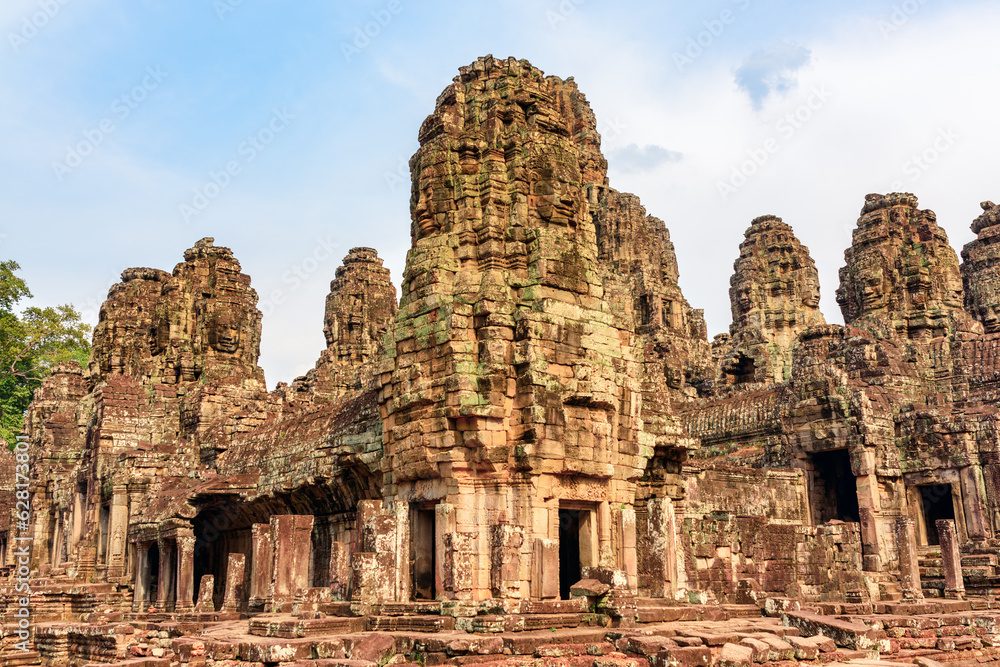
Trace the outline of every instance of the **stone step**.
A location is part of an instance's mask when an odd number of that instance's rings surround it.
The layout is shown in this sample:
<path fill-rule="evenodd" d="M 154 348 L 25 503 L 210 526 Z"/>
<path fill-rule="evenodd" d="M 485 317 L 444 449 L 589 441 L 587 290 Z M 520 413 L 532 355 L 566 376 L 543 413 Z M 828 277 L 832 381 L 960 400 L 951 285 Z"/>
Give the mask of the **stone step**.
<path fill-rule="evenodd" d="M 349 601 L 338 601 L 334 602 L 323 603 L 319 605 L 319 610 L 329 616 L 344 617 L 351 617 L 356 616 L 352 608 L 353 607 L 353 603 Z"/>
<path fill-rule="evenodd" d="M 556 643 L 539 646 L 535 651 L 534 656 L 540 658 L 565 658 L 581 656 L 601 656 L 616 652 L 616 647 L 612 644 L 608 642 L 601 642 L 599 643 Z"/>
<path fill-rule="evenodd" d="M 997 567 L 1000 563 L 996 554 L 989 553 L 991 554 L 977 554 L 963 555 L 961 560 L 963 567 L 983 567 L 990 566 Z"/>
<path fill-rule="evenodd" d="M 727 613 L 729 619 L 744 618 L 758 618 L 763 615 L 761 609 L 757 605 L 749 604 L 732 604 L 730 605 L 722 605 L 722 607 Z"/>
<path fill-rule="evenodd" d="M 697 610 L 693 607 L 678 607 L 655 607 L 637 608 L 638 621 L 641 623 L 653 623 L 686 621 L 694 621 L 698 619 Z"/>
<path fill-rule="evenodd" d="M 585 613 L 589 611 L 588 600 L 584 597 L 567 600 L 551 600 L 535 601 L 525 600 L 520 603 L 520 613 L 529 615 L 548 614 Z"/>
<path fill-rule="evenodd" d="M 600 617 L 607 619 L 604 615 L 594 614 L 511 614 L 509 615 L 484 615 L 468 618 L 459 618 L 454 626 L 456 630 L 475 633 L 527 632 L 539 630 L 548 630 L 553 631 L 557 629 L 576 628 L 587 624 L 591 617 Z"/>
<path fill-rule="evenodd" d="M 329 617 L 317 619 L 306 619 L 296 618 L 289 615 L 263 614 L 249 620 L 249 634 L 262 637 L 293 638 L 316 637 L 316 636 L 362 632 L 366 627 L 366 622 L 364 618 Z"/>
<path fill-rule="evenodd" d="M 383 616 L 416 616 L 437 615 L 441 615 L 441 603 L 438 601 L 417 601 L 413 602 L 388 602 L 379 604 L 378 615 Z"/>
<path fill-rule="evenodd" d="M 556 630 L 555 634 L 551 630 L 523 632 L 503 636 L 504 651 L 514 655 L 529 655 L 533 656 L 540 647 L 556 643 L 564 645 L 575 644 L 601 644 L 605 642 L 606 630 L 602 628 L 579 628 Z"/>
<path fill-rule="evenodd" d="M 406 616 L 371 616 L 366 619 L 366 630 L 371 631 L 410 632 L 437 632 L 454 630 L 456 625 L 456 619 L 452 617 L 445 617 L 438 615 L 408 615 Z"/>

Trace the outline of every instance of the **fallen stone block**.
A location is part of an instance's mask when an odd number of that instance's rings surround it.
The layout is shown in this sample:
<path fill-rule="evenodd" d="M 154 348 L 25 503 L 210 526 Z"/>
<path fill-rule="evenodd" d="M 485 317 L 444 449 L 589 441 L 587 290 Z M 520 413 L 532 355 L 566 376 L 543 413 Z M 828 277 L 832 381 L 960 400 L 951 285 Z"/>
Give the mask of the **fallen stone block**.
<path fill-rule="evenodd" d="M 877 645 L 877 632 L 860 623 L 856 623 L 802 611 L 794 612 L 789 611 L 782 614 L 782 621 L 784 625 L 798 628 L 806 636 L 822 635 L 832 638 L 837 646 L 849 649 L 864 651 L 874 649 Z"/>
<path fill-rule="evenodd" d="M 717 661 L 717 667 L 749 667 L 753 661 L 753 650 L 749 647 L 727 642 L 723 647 Z"/>

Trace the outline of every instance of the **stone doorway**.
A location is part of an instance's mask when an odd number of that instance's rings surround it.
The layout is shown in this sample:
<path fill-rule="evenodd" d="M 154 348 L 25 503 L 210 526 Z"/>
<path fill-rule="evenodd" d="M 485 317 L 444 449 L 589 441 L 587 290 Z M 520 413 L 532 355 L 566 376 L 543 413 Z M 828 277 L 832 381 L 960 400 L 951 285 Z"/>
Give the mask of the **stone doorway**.
<path fill-rule="evenodd" d="M 412 507 L 411 512 L 411 551 L 412 573 L 412 596 L 414 600 L 434 600 L 436 596 L 436 560 L 435 556 L 436 532 L 435 510 L 433 505 L 420 504 Z"/>
<path fill-rule="evenodd" d="M 159 598 L 159 586 L 160 558 L 159 545 L 154 542 L 149 547 L 146 558 L 145 567 L 145 571 L 142 575 L 145 584 L 144 589 L 141 594 L 142 601 L 146 606 L 140 609 L 144 611 Z"/>
<path fill-rule="evenodd" d="M 923 513 L 924 540 L 925 545 L 939 545 L 940 541 L 935 522 L 940 519 L 955 520 L 955 514 L 952 489 L 951 484 L 936 484 L 919 486 L 922 513 Z"/>
<path fill-rule="evenodd" d="M 558 514 L 559 528 L 559 581 L 560 599 L 567 600 L 570 596 L 570 588 L 582 579 L 583 568 L 597 565 L 597 545 L 596 506 L 591 503 L 565 501 L 560 503 Z"/>
<path fill-rule="evenodd" d="M 860 515 L 857 491 L 857 483 L 851 469 L 850 457 L 847 449 L 812 453 L 813 473 L 813 485 L 811 503 L 818 524 L 834 520 L 849 522 L 858 522 Z"/>
<path fill-rule="evenodd" d="M 579 538 L 581 517 L 580 519 L 581 510 L 559 508 L 559 564 L 560 598 L 564 600 L 569 599 L 571 586 L 581 580 L 582 571 L 580 557 L 580 542 Z"/>

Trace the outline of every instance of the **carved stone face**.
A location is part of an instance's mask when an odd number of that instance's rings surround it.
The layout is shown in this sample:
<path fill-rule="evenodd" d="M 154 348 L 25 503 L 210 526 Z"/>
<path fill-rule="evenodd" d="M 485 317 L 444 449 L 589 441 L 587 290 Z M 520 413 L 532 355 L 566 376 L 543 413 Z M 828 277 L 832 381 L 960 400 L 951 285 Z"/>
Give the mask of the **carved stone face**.
<path fill-rule="evenodd" d="M 217 351 L 223 353 L 233 354 L 239 349 L 241 339 L 238 318 L 232 314 L 216 312 L 209 321 L 208 330 L 208 337 L 210 346 Z"/>
<path fill-rule="evenodd" d="M 542 222 L 563 225 L 572 225 L 576 222 L 582 198 L 580 187 L 572 182 L 570 171 L 567 167 L 555 168 L 547 164 L 542 164 L 535 167 L 531 172 L 533 202 L 539 218 Z"/>
<path fill-rule="evenodd" d="M 431 203 L 433 200 L 433 188 L 429 185 L 420 190 L 418 201 L 414 210 L 414 216 L 418 231 L 418 238 L 422 238 L 431 234 L 438 230 L 438 225 L 434 214 L 431 210 Z"/>
<path fill-rule="evenodd" d="M 983 325 L 986 333 L 997 333 L 1000 329 L 1000 314 L 997 307 L 993 305 L 986 305 L 979 308 L 980 321 Z"/>
<path fill-rule="evenodd" d="M 800 287 L 801 304 L 809 309 L 815 309 L 819 307 L 820 297 L 820 291 L 818 282 L 812 274 L 807 274 Z"/>
<path fill-rule="evenodd" d="M 880 271 L 870 273 L 863 278 L 860 285 L 860 297 L 862 310 L 870 311 L 883 308 L 886 304 L 886 290 L 882 273 Z"/>
<path fill-rule="evenodd" d="M 736 302 L 738 310 L 741 314 L 745 314 L 754 309 L 755 305 L 753 297 L 753 289 L 749 286 L 743 286 L 738 289 L 736 296 Z"/>

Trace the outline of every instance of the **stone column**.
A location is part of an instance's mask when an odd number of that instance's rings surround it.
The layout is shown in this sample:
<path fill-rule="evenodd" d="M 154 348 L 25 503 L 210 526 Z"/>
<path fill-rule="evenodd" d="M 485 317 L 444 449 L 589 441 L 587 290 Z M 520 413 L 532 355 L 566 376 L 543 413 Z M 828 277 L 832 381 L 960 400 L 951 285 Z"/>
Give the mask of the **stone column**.
<path fill-rule="evenodd" d="M 621 543 L 620 562 L 620 569 L 626 573 L 629 588 L 633 593 L 637 590 L 638 574 L 636 545 L 637 539 L 635 507 L 627 506 L 615 511 Z"/>
<path fill-rule="evenodd" d="M 446 554 L 446 536 L 455 531 L 456 527 L 455 507 L 448 503 L 438 503 L 435 507 L 435 589 L 438 599 L 449 599 L 455 597 L 450 587 L 446 585 L 451 579 L 448 567 L 449 560 Z"/>
<path fill-rule="evenodd" d="M 148 558 L 149 550 L 151 545 L 148 543 L 140 543 L 136 545 L 136 562 L 133 603 L 132 607 L 134 612 L 141 612 L 148 608 L 150 576 Z"/>
<path fill-rule="evenodd" d="M 983 540 L 991 537 L 990 525 L 987 508 L 985 502 L 985 481 L 980 465 L 971 465 L 960 470 L 960 476 L 966 526 L 969 540 Z"/>
<path fill-rule="evenodd" d="M 108 550 L 106 561 L 108 566 L 107 575 L 109 581 L 125 576 L 126 554 L 126 543 L 128 519 L 128 500 L 127 487 L 123 485 L 115 485 L 113 491 L 113 498 L 110 512 Z"/>
<path fill-rule="evenodd" d="M 245 555 L 241 553 L 230 553 L 228 556 L 224 596 L 222 608 L 222 612 L 238 612 L 243 602 L 244 594 L 245 566 Z"/>
<path fill-rule="evenodd" d="M 859 455 L 859 470 L 855 472 L 856 476 L 856 489 L 859 507 L 859 516 L 862 544 L 862 562 L 864 571 L 877 572 L 882 571 L 883 561 L 878 539 L 879 533 L 878 523 L 881 513 L 879 494 L 879 487 L 877 477 L 874 473 L 875 463 L 875 450 L 865 449 Z"/>
<path fill-rule="evenodd" d="M 599 565 L 606 568 L 613 569 L 617 567 L 615 561 L 614 548 L 612 536 L 612 524 L 610 504 L 608 501 L 600 501 L 597 508 L 598 520 L 599 546 Z"/>
<path fill-rule="evenodd" d="M 158 585 L 156 607 L 158 611 L 163 612 L 171 610 L 174 604 L 174 585 L 176 581 L 176 568 L 175 564 L 176 556 L 175 544 L 170 540 L 162 537 L 158 539 L 159 560 Z"/>
<path fill-rule="evenodd" d="M 215 611 L 214 606 L 214 575 L 208 574 L 202 576 L 199 586 L 198 597 L 193 610 L 197 613 L 211 613 Z"/>
<path fill-rule="evenodd" d="M 945 581 L 945 587 L 944 594 L 946 598 L 964 599 L 965 592 L 958 538 L 955 521 L 942 519 L 935 522 L 940 543 Z"/>
<path fill-rule="evenodd" d="M 252 553 L 250 587 L 250 595 L 248 606 L 250 611 L 259 611 L 263 609 L 269 596 L 273 569 L 273 548 L 270 524 L 252 524 Z"/>
<path fill-rule="evenodd" d="M 331 547 L 331 555 L 329 575 L 332 600 L 350 600 L 350 588 L 352 572 L 349 548 L 347 544 L 340 542 L 332 542 Z"/>
<path fill-rule="evenodd" d="M 176 540 L 177 546 L 177 566 L 176 601 L 175 610 L 179 613 L 185 613 L 193 611 L 194 595 L 194 553 L 195 539 L 192 528 L 179 529 Z"/>
<path fill-rule="evenodd" d="M 271 517 L 270 524 L 274 556 L 272 569 L 273 575 L 272 598 L 274 605 L 289 604 L 309 586 L 308 578 L 311 547 L 311 536 L 314 519 L 313 515 L 280 515 Z"/>
<path fill-rule="evenodd" d="M 524 532 L 522 527 L 505 524 L 498 524 L 491 527 L 491 560 L 490 564 L 492 596 L 497 599 L 522 598 L 520 575 L 521 550 Z"/>
<path fill-rule="evenodd" d="M 558 599 L 560 594 L 559 547 L 558 540 L 535 538 L 532 568 L 531 595 L 533 599 Z"/>
<path fill-rule="evenodd" d="M 647 503 L 648 517 L 648 536 L 650 552 L 648 559 L 652 571 L 649 572 L 651 596 L 673 598 L 676 591 L 677 569 L 676 542 L 676 521 L 673 504 L 671 498 L 650 498 Z"/>
<path fill-rule="evenodd" d="M 909 518 L 901 517 L 896 520 L 895 529 L 896 539 L 899 556 L 900 570 L 900 582 L 904 600 L 923 600 L 919 569 L 914 525 L 914 521 Z"/>

